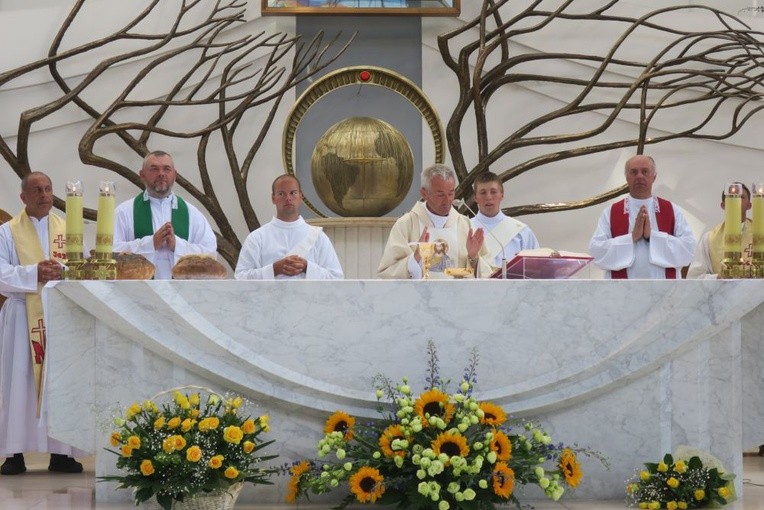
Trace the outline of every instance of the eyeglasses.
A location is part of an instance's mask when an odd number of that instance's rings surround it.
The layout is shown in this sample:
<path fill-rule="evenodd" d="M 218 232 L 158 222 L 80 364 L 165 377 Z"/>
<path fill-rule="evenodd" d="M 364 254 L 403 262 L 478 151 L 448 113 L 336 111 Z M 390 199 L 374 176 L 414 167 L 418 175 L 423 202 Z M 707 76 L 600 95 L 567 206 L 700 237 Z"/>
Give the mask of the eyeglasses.
<path fill-rule="evenodd" d="M 283 198 L 287 196 L 287 195 L 292 198 L 296 198 L 300 196 L 300 191 L 296 190 L 293 190 L 288 192 L 282 191 L 278 191 L 274 193 L 274 196 L 278 198 Z"/>

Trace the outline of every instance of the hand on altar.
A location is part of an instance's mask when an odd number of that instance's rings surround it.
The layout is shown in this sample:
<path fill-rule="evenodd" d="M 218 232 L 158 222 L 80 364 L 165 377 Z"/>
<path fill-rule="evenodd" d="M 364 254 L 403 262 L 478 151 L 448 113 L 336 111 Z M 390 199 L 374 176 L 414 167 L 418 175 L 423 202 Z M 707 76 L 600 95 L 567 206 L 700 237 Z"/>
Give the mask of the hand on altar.
<path fill-rule="evenodd" d="M 484 232 L 482 228 L 475 229 L 474 232 L 471 227 L 468 232 L 466 244 L 467 253 L 470 260 L 476 260 L 481 249 L 483 245 L 484 239 Z"/>
<path fill-rule="evenodd" d="M 306 271 L 307 265 L 308 264 L 307 260 L 297 255 L 290 255 L 273 263 L 274 275 L 294 276 Z"/>
<path fill-rule="evenodd" d="M 37 278 L 38 282 L 43 283 L 59 280 L 62 278 L 62 266 L 57 262 L 53 260 L 45 260 L 37 263 Z"/>
<path fill-rule="evenodd" d="M 425 226 L 420 237 L 418 242 L 422 243 L 423 242 L 429 242 L 429 239 L 430 235 L 428 231 L 426 226 Z M 421 262 L 421 257 L 419 253 L 419 249 L 418 246 L 414 252 L 414 257 L 417 263 Z"/>

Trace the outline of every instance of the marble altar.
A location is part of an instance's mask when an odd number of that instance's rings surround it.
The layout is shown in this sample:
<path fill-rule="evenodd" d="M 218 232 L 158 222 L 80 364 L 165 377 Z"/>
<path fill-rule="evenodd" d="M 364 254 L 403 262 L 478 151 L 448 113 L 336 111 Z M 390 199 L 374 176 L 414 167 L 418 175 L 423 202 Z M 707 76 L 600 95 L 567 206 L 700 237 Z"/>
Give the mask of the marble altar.
<path fill-rule="evenodd" d="M 711 451 L 738 475 L 736 488 L 741 491 L 742 450 L 764 443 L 764 281 L 620 281 L 598 280 L 536 281 L 382 281 L 348 280 L 343 281 L 90 281 L 50 284 L 44 291 L 49 318 L 47 383 L 51 436 L 97 454 L 97 473 L 114 473 L 114 455 L 102 449 L 108 445 L 110 411 L 146 399 L 164 389 L 190 384 L 242 393 L 271 415 L 271 434 L 279 464 L 312 456 L 327 414 L 340 408 L 359 417 L 376 417 L 376 401 L 370 378 L 381 372 L 396 380 L 408 375 L 415 392 L 423 387 L 427 339 L 437 342 L 443 377 L 458 383 L 472 347 L 480 353 L 477 397 L 499 403 L 516 418 L 538 417 L 556 440 L 595 447 L 607 456 L 613 467 L 606 471 L 597 461 L 583 459 L 585 478 L 578 490 L 564 497 L 622 498 L 623 484 L 645 461 L 654 461 L 681 443 Z M 281 503 L 287 479 L 281 476 L 274 487 L 256 487 L 258 502 Z M 95 493 L 98 501 L 126 500 L 131 494 L 100 482 Z M 247 487 L 241 498 L 245 502 L 255 489 Z"/>

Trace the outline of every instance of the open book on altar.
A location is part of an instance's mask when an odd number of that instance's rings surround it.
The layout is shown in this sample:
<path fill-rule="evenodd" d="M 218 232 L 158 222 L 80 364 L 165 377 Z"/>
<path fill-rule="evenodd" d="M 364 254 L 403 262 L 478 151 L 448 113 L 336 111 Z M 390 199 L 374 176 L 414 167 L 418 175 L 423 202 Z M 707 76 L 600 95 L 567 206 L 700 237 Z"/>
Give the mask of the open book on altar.
<path fill-rule="evenodd" d="M 538 248 L 540 249 L 523 250 L 510 260 L 506 262 L 506 279 L 567 279 L 591 263 L 594 258 L 585 253 L 581 253 L 553 250 L 549 248 Z M 490 278 L 502 278 L 502 268 L 500 267 L 491 274 Z"/>

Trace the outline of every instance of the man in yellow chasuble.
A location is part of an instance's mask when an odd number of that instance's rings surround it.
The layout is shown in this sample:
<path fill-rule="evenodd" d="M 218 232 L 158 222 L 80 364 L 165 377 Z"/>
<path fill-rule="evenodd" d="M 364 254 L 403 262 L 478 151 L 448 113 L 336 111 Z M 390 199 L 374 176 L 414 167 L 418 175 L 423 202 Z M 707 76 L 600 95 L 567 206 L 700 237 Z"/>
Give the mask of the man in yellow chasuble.
<path fill-rule="evenodd" d="M 27 471 L 22 453 L 29 450 L 52 453 L 49 466 L 50 471 L 77 473 L 82 471 L 82 465 L 70 456 L 84 453 L 48 437 L 44 389 L 44 370 L 46 333 L 41 298 L 41 289 L 47 282 L 62 279 L 62 267 L 59 262 L 65 260 L 65 220 L 50 213 L 53 203 L 53 193 L 50 177 L 40 172 L 32 172 L 22 180 L 20 197 L 25 207 L 18 215 L 0 227 L 0 292 L 7 297 L 0 314 L 0 457 L 8 457 L 0 468 L 1 475 L 19 474 Z"/>

